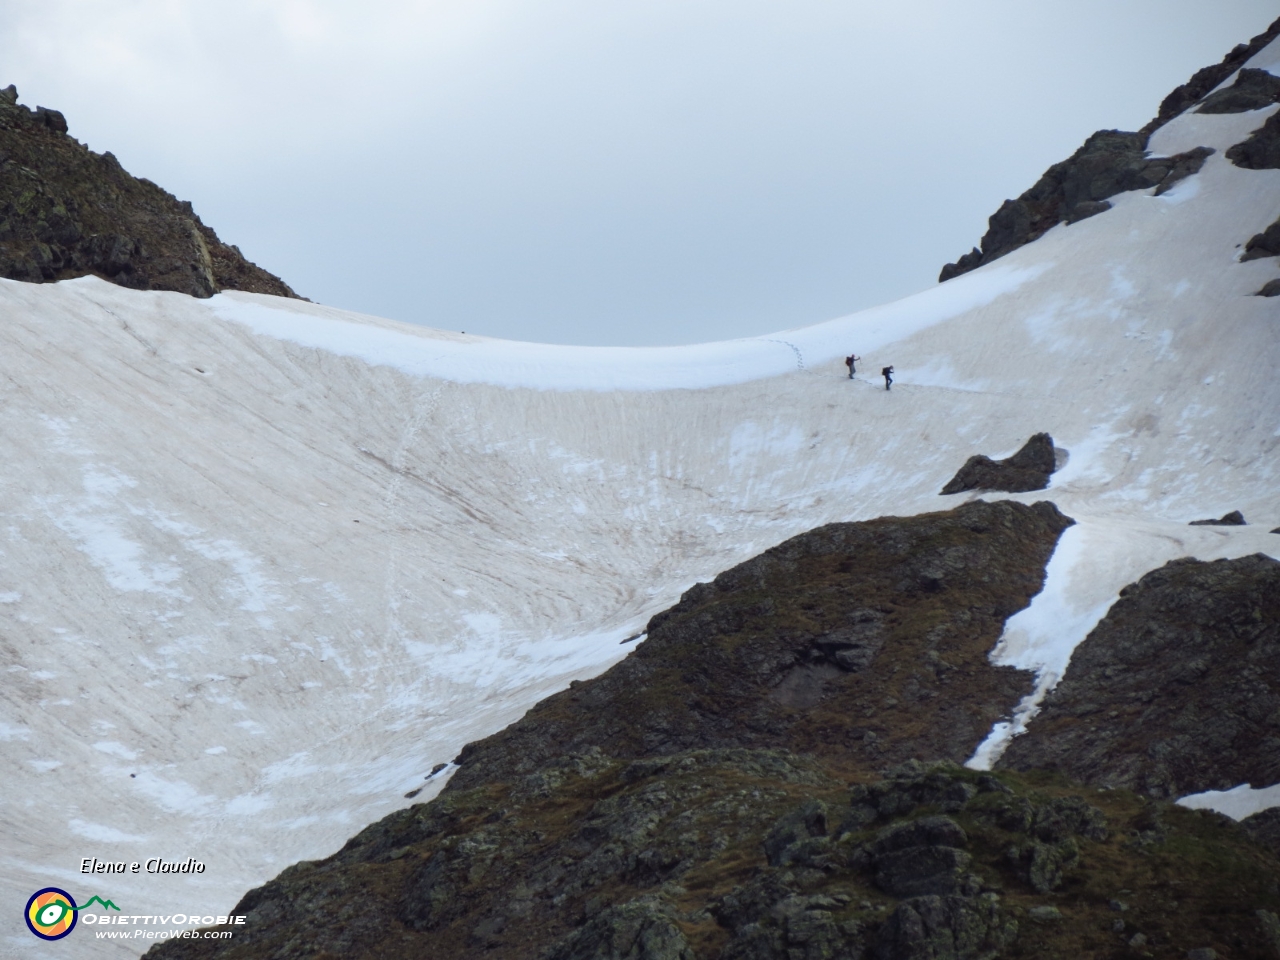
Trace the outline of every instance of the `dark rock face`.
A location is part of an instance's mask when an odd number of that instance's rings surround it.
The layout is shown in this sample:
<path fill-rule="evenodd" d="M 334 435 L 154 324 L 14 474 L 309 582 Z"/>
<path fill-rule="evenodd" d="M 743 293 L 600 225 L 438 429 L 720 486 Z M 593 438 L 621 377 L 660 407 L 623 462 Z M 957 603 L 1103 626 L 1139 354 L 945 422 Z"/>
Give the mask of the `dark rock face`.
<path fill-rule="evenodd" d="M 464 748 L 447 791 L 519 779 L 553 758 L 595 747 L 612 757 L 631 759 L 692 749 L 787 746 L 844 764 L 877 766 L 923 756 L 963 761 L 1030 682 L 1027 673 L 993 666 L 986 659 L 1008 616 L 1026 605 L 1042 583 L 1044 565 L 1068 521 L 1052 504 L 971 503 L 950 512 L 822 527 L 796 537 L 686 592 L 677 606 L 651 619 L 647 638 L 632 655 L 603 675 L 546 699 L 508 729 Z"/>
<path fill-rule="evenodd" d="M 1176 88 L 1162 102 L 1156 117 L 1145 126 L 1141 132 L 1148 135 L 1202 99 L 1257 53 L 1280 35 L 1280 19 L 1276 19 L 1263 33 L 1256 36 L 1247 44 L 1239 44 L 1218 64 L 1200 69 L 1185 83 Z"/>
<path fill-rule="evenodd" d="M 181 202 L 151 182 L 129 176 L 111 153 L 95 154 L 67 134 L 67 122 L 60 112 L 40 107 L 33 111 L 17 103 L 17 91 L 11 86 L 0 92 L 0 277 L 31 282 L 45 282 L 92 274 L 123 286 L 143 290 L 172 290 L 204 298 L 226 288 L 295 298 L 293 291 L 276 277 L 246 260 L 236 247 L 225 244 L 195 214 L 189 203 Z"/>
<path fill-rule="evenodd" d="M 1227 149 L 1225 156 L 1238 167 L 1257 170 L 1266 169 L 1280 169 L 1280 114 L 1274 114 L 1245 140 Z"/>
<path fill-rule="evenodd" d="M 1111 208 L 1107 198 L 1132 190 L 1156 188 L 1157 195 L 1165 192 L 1181 180 L 1199 171 L 1212 150 L 1203 146 L 1168 158 L 1148 158 L 1145 153 L 1148 134 L 1112 130 L 1095 132 L 1072 157 L 1049 168 L 1032 188 L 1015 200 L 1006 200 L 989 221 L 989 228 L 978 248 L 941 270 L 940 283 L 996 259 L 1040 237 L 1058 223 L 1072 224 Z"/>
<path fill-rule="evenodd" d="M 1240 113 L 1263 108 L 1280 101 L 1280 78 L 1264 70 L 1245 68 L 1240 71 L 1235 82 L 1231 86 L 1207 96 L 1196 109 L 1196 113 L 1217 114 Z"/>
<path fill-rule="evenodd" d="M 1246 782 L 1261 786 L 1280 782 L 1280 562 L 1259 554 L 1239 559 L 1202 562 L 1188 559 L 1173 561 L 1124 589 L 1112 609 L 1076 650 L 1062 682 L 1051 694 L 1026 734 L 1014 739 L 999 766 L 1011 769 L 1048 768 L 1100 787 L 1132 789 L 1162 799 L 1213 789 L 1227 789 Z"/>
<path fill-rule="evenodd" d="M 1188 525 L 1223 526 L 1232 526 L 1247 525 L 1243 515 L 1240 511 L 1236 510 L 1228 513 L 1218 519 L 1208 519 L 1192 521 Z"/>
<path fill-rule="evenodd" d="M 1280 277 L 1267 282 L 1256 294 L 1258 296 L 1269 297 L 1280 296 Z"/>
<path fill-rule="evenodd" d="M 940 492 L 942 496 L 973 490 L 998 490 L 1008 492 L 1020 492 L 1044 489 L 1048 486 L 1050 476 L 1056 468 L 1056 457 L 1052 439 L 1048 433 L 1039 433 L 1032 436 L 1020 450 L 1004 460 L 994 461 L 984 455 L 972 456 Z"/>
<path fill-rule="evenodd" d="M 1247 241 L 1244 252 L 1240 259 L 1242 262 L 1267 257 L 1280 256 L 1280 219 L 1261 233 L 1256 234 Z"/>

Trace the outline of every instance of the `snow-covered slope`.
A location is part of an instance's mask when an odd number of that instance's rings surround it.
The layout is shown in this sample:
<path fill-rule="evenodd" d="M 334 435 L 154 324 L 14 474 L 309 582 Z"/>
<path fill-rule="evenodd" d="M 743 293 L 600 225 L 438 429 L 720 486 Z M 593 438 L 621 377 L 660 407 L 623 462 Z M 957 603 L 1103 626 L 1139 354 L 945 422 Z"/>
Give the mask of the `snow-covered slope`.
<path fill-rule="evenodd" d="M 0 512 L 2 847 L 5 952 L 30 957 L 42 949 L 17 916 L 29 893 L 50 884 L 115 900 L 128 914 L 225 913 L 240 895 L 290 862 L 330 852 L 362 825 L 439 788 L 422 778 L 466 742 L 504 726 L 546 693 L 607 668 L 630 648 L 620 643 L 691 584 L 819 523 L 946 508 L 961 500 L 936 493 L 970 453 L 1006 456 L 1035 431 L 1049 431 L 1070 457 L 1044 493 L 1077 521 L 1051 565 L 1050 586 L 1006 635 L 1005 656 L 1055 674 L 1122 585 L 1176 556 L 1280 555 L 1280 363 L 1280 301 L 1250 295 L 1277 273 L 1274 259 L 1236 263 L 1240 245 L 1280 216 L 1280 171 L 1238 170 L 1222 154 L 1278 108 L 1237 115 L 1183 115 L 1154 135 L 1154 152 L 1215 147 L 1203 170 L 1162 197 L 1125 193 L 1109 212 L 1050 233 L 993 264 L 891 306 L 771 337 L 672 349 L 601 349 L 514 344 L 401 325 L 305 303 L 232 292 L 202 302 L 177 294 L 132 292 L 89 278 L 47 287 L 0 281 Z M 199 876 L 81 876 L 84 857 L 124 862 L 195 857 L 207 866 Z M 80 932 L 61 945 L 64 956 L 108 956 L 106 944 Z M 1235 508 L 1250 521 L 1246 527 L 1187 527 Z M 858 381 L 848 382 L 841 358 L 852 350 L 865 357 Z M 895 365 L 892 392 L 871 373 Z M 1280 60 L 1275 43 L 1253 65 Z"/>

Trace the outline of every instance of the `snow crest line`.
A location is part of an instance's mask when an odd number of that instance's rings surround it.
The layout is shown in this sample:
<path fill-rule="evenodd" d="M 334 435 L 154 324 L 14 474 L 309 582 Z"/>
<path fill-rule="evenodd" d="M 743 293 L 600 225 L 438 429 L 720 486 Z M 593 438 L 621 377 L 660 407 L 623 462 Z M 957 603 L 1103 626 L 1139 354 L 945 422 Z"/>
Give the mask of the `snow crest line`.
<path fill-rule="evenodd" d="M 375 318 L 361 318 L 315 305 L 244 293 L 221 293 L 205 303 L 216 318 L 248 327 L 253 333 L 399 370 L 411 376 L 536 390 L 645 391 L 712 388 L 775 377 L 845 357 L 851 347 L 867 354 L 1010 294 L 1053 267 L 1051 262 L 1026 266 L 998 265 L 960 277 L 903 300 L 810 327 L 781 331 L 777 335 L 674 347 L 588 347 L 517 342 L 454 334 Z M 787 346 L 792 354 L 784 360 L 773 345 Z"/>

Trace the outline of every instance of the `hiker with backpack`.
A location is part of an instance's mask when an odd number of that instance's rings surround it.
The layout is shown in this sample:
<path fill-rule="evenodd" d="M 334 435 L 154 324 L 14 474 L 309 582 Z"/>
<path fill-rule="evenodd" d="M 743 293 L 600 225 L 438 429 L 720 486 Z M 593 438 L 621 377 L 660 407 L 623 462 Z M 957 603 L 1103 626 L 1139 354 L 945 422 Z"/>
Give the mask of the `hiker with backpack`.
<path fill-rule="evenodd" d="M 893 381 L 892 374 L 894 370 L 893 366 L 887 366 L 882 369 L 882 376 L 884 377 L 886 385 L 886 391 L 890 390 L 891 385 Z"/>
<path fill-rule="evenodd" d="M 851 354 L 844 360 L 849 370 L 849 378 L 854 379 L 856 371 L 856 363 L 862 359 L 855 354 Z"/>

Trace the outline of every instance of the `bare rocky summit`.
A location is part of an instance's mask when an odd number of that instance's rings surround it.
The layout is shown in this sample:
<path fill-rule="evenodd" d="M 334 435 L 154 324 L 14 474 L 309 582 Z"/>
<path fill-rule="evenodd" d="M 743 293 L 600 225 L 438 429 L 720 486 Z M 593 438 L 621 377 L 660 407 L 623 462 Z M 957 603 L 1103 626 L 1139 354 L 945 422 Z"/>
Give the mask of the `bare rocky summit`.
<path fill-rule="evenodd" d="M 224 289 L 291 297 L 297 296 L 283 281 L 244 258 L 237 247 L 225 244 L 195 214 L 190 203 L 179 200 L 150 181 L 130 176 L 111 153 L 97 154 L 70 136 L 62 113 L 39 106 L 34 111 L 19 104 L 15 87 L 0 90 L 0 277 L 29 282 L 48 282 L 91 274 L 132 289 L 169 290 L 206 298 Z"/>

